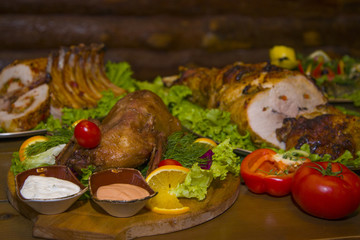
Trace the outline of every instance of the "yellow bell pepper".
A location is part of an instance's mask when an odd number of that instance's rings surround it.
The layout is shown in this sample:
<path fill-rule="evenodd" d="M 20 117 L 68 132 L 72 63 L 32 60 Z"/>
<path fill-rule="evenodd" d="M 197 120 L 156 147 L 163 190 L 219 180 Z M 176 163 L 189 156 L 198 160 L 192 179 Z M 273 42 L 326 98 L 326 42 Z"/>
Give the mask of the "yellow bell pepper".
<path fill-rule="evenodd" d="M 284 46 L 278 45 L 280 46 L 275 46 L 271 49 L 270 50 L 270 58 L 271 64 L 284 68 L 288 69 L 292 69 L 296 67 L 298 63 L 296 59 L 295 50 L 292 48 Z"/>

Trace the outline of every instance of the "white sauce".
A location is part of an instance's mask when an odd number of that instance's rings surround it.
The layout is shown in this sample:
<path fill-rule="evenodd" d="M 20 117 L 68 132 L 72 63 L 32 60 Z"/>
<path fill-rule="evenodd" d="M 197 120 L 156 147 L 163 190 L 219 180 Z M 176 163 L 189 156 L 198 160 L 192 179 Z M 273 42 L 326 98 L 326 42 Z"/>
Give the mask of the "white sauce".
<path fill-rule="evenodd" d="M 56 178 L 52 177 L 38 176 L 34 175 L 30 175 L 25 181 L 22 188 L 21 188 L 20 192 L 23 197 L 27 199 L 52 199 L 64 197 L 78 193 L 81 190 L 79 186 L 69 181 Z"/>

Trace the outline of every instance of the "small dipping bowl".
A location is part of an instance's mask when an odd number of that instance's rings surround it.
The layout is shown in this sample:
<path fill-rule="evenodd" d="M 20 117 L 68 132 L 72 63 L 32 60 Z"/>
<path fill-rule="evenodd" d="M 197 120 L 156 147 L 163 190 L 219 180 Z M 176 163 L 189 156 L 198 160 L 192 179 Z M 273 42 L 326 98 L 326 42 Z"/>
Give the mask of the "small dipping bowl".
<path fill-rule="evenodd" d="M 58 214 L 64 212 L 75 202 L 87 191 L 87 187 L 80 183 L 80 182 L 69 168 L 65 166 L 49 166 L 45 167 L 39 167 L 27 170 L 16 175 L 15 182 L 16 192 L 19 199 L 28 205 L 39 213 L 48 215 L 53 214 Z M 31 175 L 35 175 L 39 176 L 52 177 L 60 179 L 69 181 L 79 186 L 80 190 L 78 193 L 64 197 L 51 199 L 26 199 L 21 195 L 20 191 L 26 179 Z"/>
<path fill-rule="evenodd" d="M 144 178 L 138 170 L 130 168 L 115 168 L 96 172 L 90 176 L 89 183 L 90 193 L 93 201 L 97 204 L 110 215 L 117 217 L 129 217 L 134 215 L 140 211 L 145 205 L 148 200 L 153 197 L 157 194 L 147 183 Z M 131 200 L 127 201 L 123 200 L 101 200 L 97 198 L 96 194 L 99 187 L 112 184 L 116 184 L 114 183 L 118 183 L 134 185 L 143 188 L 149 192 L 149 196 L 144 198 Z"/>

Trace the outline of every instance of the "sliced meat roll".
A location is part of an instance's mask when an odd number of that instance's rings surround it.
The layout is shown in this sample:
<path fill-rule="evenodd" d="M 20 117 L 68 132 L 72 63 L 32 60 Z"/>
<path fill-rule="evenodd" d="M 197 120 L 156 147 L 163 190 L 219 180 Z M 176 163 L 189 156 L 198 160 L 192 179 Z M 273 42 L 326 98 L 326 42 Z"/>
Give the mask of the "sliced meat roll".
<path fill-rule="evenodd" d="M 25 60 L 17 60 L 3 69 L 0 75 L 0 91 L 1 95 L 15 92 L 24 88 L 25 87 L 34 87 L 39 85 L 43 83 L 46 79 L 46 72 L 47 58 L 37 58 L 39 59 Z"/>
<path fill-rule="evenodd" d="M 211 72 L 202 68 L 194 69 L 184 69 L 174 84 L 182 84 L 187 86 L 192 90 L 193 94 L 192 100 L 196 103 L 209 108 L 218 108 L 224 111 L 230 112 L 232 121 L 236 123 L 240 132 L 250 131 L 251 138 L 259 147 L 263 142 L 275 147 L 285 148 L 285 144 L 279 141 L 276 137 L 276 129 L 281 127 L 284 118 L 295 117 L 301 114 L 313 111 L 316 106 L 325 104 L 327 100 L 311 79 L 298 72 L 281 69 L 267 63 L 249 64 L 238 62 L 217 71 L 212 69 L 211 74 L 202 74 Z"/>
<path fill-rule="evenodd" d="M 271 72 L 264 72 L 256 78 L 250 76 L 239 83 L 227 88 L 222 94 L 220 98 L 220 109 L 230 112 L 232 120 L 238 125 L 239 129 L 250 131 L 253 142 L 260 144 L 264 142 L 276 147 L 285 149 L 285 143 L 279 141 L 276 136 L 276 129 L 282 126 L 283 120 L 290 117 L 295 117 L 299 115 L 311 112 L 319 105 L 325 104 L 327 100 L 314 84 L 312 81 L 300 73 L 287 71 L 275 71 Z"/>
<path fill-rule="evenodd" d="M 49 116 L 49 107 L 50 101 L 49 92 L 49 88 L 48 84 L 42 84 L 20 96 L 15 102 L 11 104 L 11 109 L 8 111 L 0 111 L 0 127 L 9 132 L 23 131 L 28 130 L 33 128 L 41 121 L 45 119 Z"/>
<path fill-rule="evenodd" d="M 10 111 L 11 105 L 17 98 L 31 89 L 40 85 L 48 81 L 50 79 L 46 73 L 47 58 L 38 58 L 38 59 L 26 60 L 17 60 L 7 66 L 1 71 L 0 76 L 0 110 Z"/>

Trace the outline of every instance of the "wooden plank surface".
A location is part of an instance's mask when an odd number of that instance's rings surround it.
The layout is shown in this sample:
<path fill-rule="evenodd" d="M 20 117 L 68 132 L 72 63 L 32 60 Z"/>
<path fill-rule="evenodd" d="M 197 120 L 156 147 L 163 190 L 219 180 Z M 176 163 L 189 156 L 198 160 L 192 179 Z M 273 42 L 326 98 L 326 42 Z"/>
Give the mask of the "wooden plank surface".
<path fill-rule="evenodd" d="M 277 44 L 284 44 L 300 49 L 307 47 L 324 46 L 346 46 L 350 48 L 360 47 L 356 37 L 358 33 L 360 20 L 360 15 L 339 16 L 326 18 L 310 19 L 274 17 L 269 18 L 238 15 L 234 14 L 190 17 L 164 15 L 143 17 L 129 16 L 119 16 L 107 15 L 103 16 L 75 15 L 17 15 L 7 14 L 0 16 L 1 45 L 0 49 L 15 49 L 54 48 L 62 45 L 66 46 L 81 43 L 89 44 L 103 42 L 110 48 L 130 48 L 177 51 L 187 49 L 206 49 L 219 52 L 240 49 L 263 48 L 269 48 Z"/>
<path fill-rule="evenodd" d="M 151 0 L 132 1 L 128 0 L 116 0 L 106 1 L 100 0 L 82 1 L 62 0 L 58 1 L 34 0 L 16 0 L 12 1 L 0 1 L 0 70 L 16 59 L 32 58 L 48 55 L 51 50 L 57 49 L 61 46 L 83 43 L 104 42 L 108 48 L 112 60 L 128 61 L 133 68 L 136 78 L 140 80 L 152 80 L 158 75 L 163 76 L 176 73 L 179 65 L 217 66 L 222 67 L 235 61 L 256 62 L 268 60 L 268 52 L 272 46 L 281 44 L 293 47 L 297 52 L 305 55 L 317 49 L 329 50 L 337 55 L 349 54 L 354 57 L 360 57 L 360 15 L 360 2 L 352 0 L 334 1 L 312 1 L 308 0 L 292 1 L 276 0 L 272 1 L 260 0 L 250 1 L 188 0 L 172 1 L 160 0 L 155 2 Z"/>
<path fill-rule="evenodd" d="M 334 0 L 328 1 L 322 1 L 302 0 L 294 1 L 274 0 L 270 1 L 262 0 L 243 1 L 233 0 L 222 1 L 216 0 L 179 0 L 175 1 L 161 0 L 140 0 L 136 1 L 130 0 L 113 0 L 109 1 L 99 0 L 91 0 L 87 1 L 75 0 L 59 0 L 50 2 L 46 0 L 13 0 L 11 1 L 0 1 L 0 13 L 8 12 L 15 13 L 30 13 L 35 12 L 40 14 L 53 13 L 80 14 L 91 14 L 144 15 L 155 15 L 159 14 L 180 15 L 187 15 L 212 14 L 219 13 L 223 14 L 230 13 L 246 15 L 263 16 L 273 16 L 280 15 L 284 16 L 311 17 L 332 17 L 337 15 L 340 10 L 344 14 L 357 13 L 360 11 L 358 1 L 346 0 L 338 1 Z"/>

